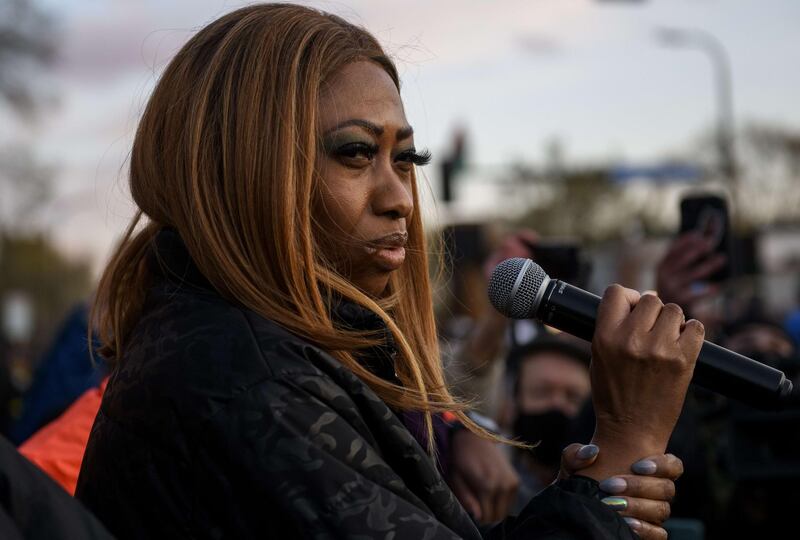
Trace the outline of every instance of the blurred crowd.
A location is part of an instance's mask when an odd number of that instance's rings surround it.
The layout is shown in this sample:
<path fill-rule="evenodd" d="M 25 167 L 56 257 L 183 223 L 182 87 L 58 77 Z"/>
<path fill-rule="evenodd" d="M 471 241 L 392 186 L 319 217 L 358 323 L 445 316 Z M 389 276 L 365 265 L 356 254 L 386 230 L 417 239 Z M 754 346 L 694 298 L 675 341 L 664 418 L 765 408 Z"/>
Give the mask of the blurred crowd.
<path fill-rule="evenodd" d="M 507 234 L 489 256 L 475 253 L 472 262 L 466 254 L 454 276 L 452 316 L 443 325 L 450 379 L 462 397 L 474 402 L 479 413 L 495 423 L 503 433 L 538 445 L 532 451 L 514 450 L 509 457 L 520 482 L 518 505 L 550 483 L 558 473 L 560 450 L 571 442 L 589 442 L 594 426 L 590 384 L 590 346 L 586 343 L 530 321 L 508 321 L 463 289 L 476 284 L 497 261 L 510 257 L 527 257 L 536 261 L 539 253 L 544 255 L 539 262 L 548 274 L 586 289 L 590 278 L 583 257 L 566 254 L 582 250 L 574 243 L 561 243 L 562 258 L 552 257 L 555 244 L 539 239 L 534 231 L 519 230 Z M 750 538 L 759 533 L 776 538 L 793 527 L 789 505 L 800 495 L 797 483 L 800 461 L 795 442 L 800 424 L 800 409 L 775 412 L 758 411 L 695 386 L 691 389 L 668 450 L 683 459 L 685 472 L 679 481 L 668 527 L 672 538 Z M 709 340 L 785 372 L 796 385 L 800 374 L 799 306 L 787 313 L 773 313 L 759 296 L 727 298 L 729 290 L 741 276 L 731 267 L 737 253 L 719 247 L 719 240 L 701 230 L 688 230 L 674 237 L 656 265 L 655 291 L 664 302 L 680 304 L 687 316 L 703 321 Z M 455 238 L 477 232 L 456 228 L 453 233 Z M 480 244 L 474 241 L 461 244 L 474 246 Z"/>
<path fill-rule="evenodd" d="M 591 290 L 593 258 L 579 242 L 543 238 L 530 229 L 505 229 L 483 224 L 448 226 L 443 235 L 449 273 L 441 285 L 439 312 L 442 355 L 449 381 L 459 397 L 472 405 L 471 418 L 493 432 L 536 445 L 532 450 L 501 447 L 450 430 L 448 443 L 449 483 L 465 507 L 480 521 L 488 523 L 515 512 L 557 477 L 562 449 L 572 442 L 590 442 L 594 425 L 590 379 L 591 345 L 530 320 L 510 321 L 488 306 L 486 284 L 496 264 L 510 257 L 526 257 L 538 262 L 550 276 Z M 800 422 L 800 409 L 775 412 L 759 411 L 693 386 L 667 451 L 682 458 L 685 471 L 679 482 L 667 527 L 673 539 L 750 537 L 757 533 L 777 536 L 793 524 L 790 506 L 799 494 L 800 460 L 796 451 Z M 3 434 L 70 493 L 74 491 L 84 447 L 108 377 L 102 361 L 91 356 L 87 338 L 87 304 L 80 304 L 68 315 L 48 350 L 40 359 L 30 385 L 22 395 L 15 395 L 9 372 L 10 346 L 0 347 L 0 393 Z M 694 229 L 677 233 L 655 263 L 655 291 L 664 302 L 680 304 L 687 316 L 703 321 L 709 340 L 785 372 L 797 384 L 800 377 L 800 303 L 790 312 L 775 313 L 756 293 L 746 298 L 729 292 L 743 276 L 733 261 L 738 256 L 713 231 Z"/>

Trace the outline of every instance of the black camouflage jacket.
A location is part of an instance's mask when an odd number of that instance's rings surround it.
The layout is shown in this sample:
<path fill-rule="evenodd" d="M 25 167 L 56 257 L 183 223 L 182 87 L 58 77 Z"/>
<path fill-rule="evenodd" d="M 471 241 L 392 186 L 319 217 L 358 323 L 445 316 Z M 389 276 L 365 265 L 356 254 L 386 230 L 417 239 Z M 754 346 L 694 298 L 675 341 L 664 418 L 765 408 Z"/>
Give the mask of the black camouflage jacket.
<path fill-rule="evenodd" d="M 347 538 L 424 539 L 481 538 L 480 533 L 439 475 L 433 462 L 395 414 L 373 391 L 331 356 L 275 324 L 218 296 L 192 263 L 177 234 L 165 230 L 157 239 L 161 273 L 149 294 L 142 317 L 134 331 L 122 361 L 112 375 L 90 436 L 75 495 L 119 538 Z M 598 501 L 596 481 L 576 477 L 544 490 L 517 518 L 509 518 L 486 534 L 488 538 L 635 538 L 622 520 Z M 384 367 L 386 358 L 376 353 L 371 364 Z"/>

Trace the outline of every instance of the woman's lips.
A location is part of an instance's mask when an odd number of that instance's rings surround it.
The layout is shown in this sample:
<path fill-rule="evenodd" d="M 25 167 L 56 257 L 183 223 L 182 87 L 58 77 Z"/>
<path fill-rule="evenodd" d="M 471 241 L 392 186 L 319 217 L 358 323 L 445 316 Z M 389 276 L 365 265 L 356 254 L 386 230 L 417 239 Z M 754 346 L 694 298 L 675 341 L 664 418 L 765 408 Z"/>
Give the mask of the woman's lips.
<path fill-rule="evenodd" d="M 385 270 L 389 271 L 398 270 L 405 260 L 405 245 L 409 236 L 407 232 L 397 232 L 369 241 L 366 246 L 367 252 L 375 258 L 380 266 Z"/>

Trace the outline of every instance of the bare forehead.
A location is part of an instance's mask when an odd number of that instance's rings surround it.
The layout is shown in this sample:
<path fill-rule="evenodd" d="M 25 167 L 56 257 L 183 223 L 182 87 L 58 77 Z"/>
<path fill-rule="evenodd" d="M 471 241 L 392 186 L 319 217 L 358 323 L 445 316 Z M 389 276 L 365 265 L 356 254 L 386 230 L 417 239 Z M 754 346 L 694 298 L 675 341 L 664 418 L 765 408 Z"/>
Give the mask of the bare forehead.
<path fill-rule="evenodd" d="M 375 63 L 367 61 L 359 61 L 347 65 L 324 87 L 320 97 L 320 121 L 323 131 L 344 121 L 354 118 L 364 119 L 380 126 L 399 129 L 407 125 L 402 102 L 398 91 L 392 79 L 387 72 Z"/>

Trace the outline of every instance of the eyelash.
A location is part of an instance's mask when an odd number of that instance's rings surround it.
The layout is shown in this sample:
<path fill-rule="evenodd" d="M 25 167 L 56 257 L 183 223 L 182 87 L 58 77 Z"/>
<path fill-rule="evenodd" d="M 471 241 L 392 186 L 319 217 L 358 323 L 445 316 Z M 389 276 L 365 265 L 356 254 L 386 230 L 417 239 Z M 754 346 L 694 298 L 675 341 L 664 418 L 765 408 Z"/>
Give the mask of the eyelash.
<path fill-rule="evenodd" d="M 423 166 L 427 165 L 431 162 L 432 156 L 431 151 L 425 149 L 419 152 L 415 150 L 410 150 L 402 153 L 397 156 L 397 159 L 403 158 L 402 160 L 412 163 L 417 166 Z"/>
<path fill-rule="evenodd" d="M 379 149 L 377 145 L 371 145 L 364 143 L 351 143 L 341 147 L 336 150 L 336 155 L 345 158 L 354 159 L 361 155 L 371 159 L 377 154 Z M 417 166 L 424 166 L 430 163 L 432 155 L 427 149 L 420 152 L 413 150 L 408 150 L 401 153 L 396 156 L 395 160 L 413 164 Z"/>

